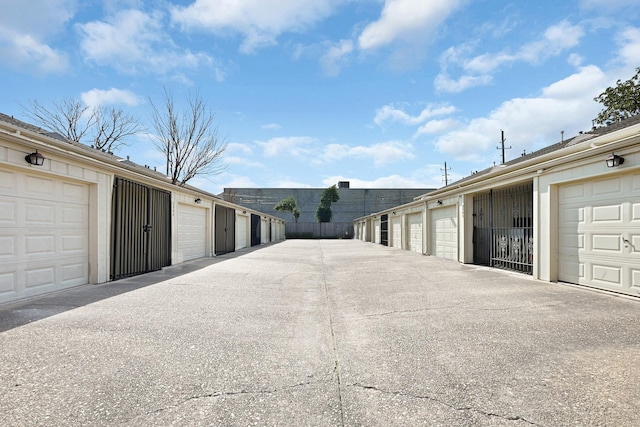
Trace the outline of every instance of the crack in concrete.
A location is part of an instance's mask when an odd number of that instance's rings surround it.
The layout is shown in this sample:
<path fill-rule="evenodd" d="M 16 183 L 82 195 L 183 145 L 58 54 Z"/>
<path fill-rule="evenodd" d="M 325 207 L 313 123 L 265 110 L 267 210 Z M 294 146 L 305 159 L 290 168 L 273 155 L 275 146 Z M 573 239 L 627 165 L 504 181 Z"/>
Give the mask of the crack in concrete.
<path fill-rule="evenodd" d="M 317 384 L 323 381 L 315 380 L 317 381 L 309 381 L 286 386 L 279 388 L 256 390 L 221 391 L 205 392 L 203 388 L 203 393 L 187 397 L 178 402 L 152 411 L 147 412 L 141 416 L 143 416 L 160 413 L 169 410 L 173 409 L 195 400 L 212 398 L 211 399 L 226 397 L 232 397 L 242 395 L 267 395 L 274 394 L 293 389 Z"/>
<path fill-rule="evenodd" d="M 414 309 L 400 310 L 396 310 L 385 312 L 365 314 L 359 317 L 363 318 L 376 317 L 380 317 L 392 315 L 397 314 L 404 314 L 424 312 L 439 310 L 445 310 L 455 308 L 462 304 L 454 304 L 456 305 L 436 307 Z"/>
<path fill-rule="evenodd" d="M 477 413 L 484 416 L 500 418 L 509 421 L 521 421 L 534 426 L 539 424 L 532 422 L 521 416 L 517 415 L 512 416 L 506 415 L 502 415 L 497 413 L 484 411 L 480 409 L 469 406 L 458 406 L 454 405 L 435 397 L 427 395 L 417 395 L 409 393 L 397 391 L 387 391 L 374 386 L 365 385 L 358 383 L 348 385 L 351 387 L 360 388 L 366 390 L 372 390 L 384 394 L 407 397 L 409 398 L 427 400 L 447 407 L 456 411 L 465 411 Z"/>

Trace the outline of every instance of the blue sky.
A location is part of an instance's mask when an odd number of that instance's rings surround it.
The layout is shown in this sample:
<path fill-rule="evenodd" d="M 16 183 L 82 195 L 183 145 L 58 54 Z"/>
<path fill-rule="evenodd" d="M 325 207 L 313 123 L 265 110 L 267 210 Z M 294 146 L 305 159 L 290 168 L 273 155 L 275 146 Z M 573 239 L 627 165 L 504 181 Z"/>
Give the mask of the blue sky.
<path fill-rule="evenodd" d="M 593 119 L 602 108 L 592 99 L 618 79 L 628 80 L 640 64 L 640 24 L 637 0 L 500 1 L 496 0 L 184 0 L 162 1 L 112 0 L 3 0 L 0 16 L 0 112 L 28 121 L 21 106 L 33 99 L 45 105 L 70 96 L 90 105 L 115 106 L 140 118 L 150 130 L 150 99 L 160 104 L 164 86 L 172 92 L 178 104 L 197 91 L 214 111 L 219 134 L 229 143 L 223 159 L 229 166 L 222 174 L 197 178 L 189 183 L 216 194 L 226 187 L 325 187 L 347 179 L 353 188 L 442 187 L 445 161 L 450 181 L 501 162 L 499 146 L 501 130 L 505 131 L 508 160 L 559 141 L 591 128 Z M 156 152 L 148 134 L 134 136 L 116 154 L 164 171 L 163 157 Z"/>

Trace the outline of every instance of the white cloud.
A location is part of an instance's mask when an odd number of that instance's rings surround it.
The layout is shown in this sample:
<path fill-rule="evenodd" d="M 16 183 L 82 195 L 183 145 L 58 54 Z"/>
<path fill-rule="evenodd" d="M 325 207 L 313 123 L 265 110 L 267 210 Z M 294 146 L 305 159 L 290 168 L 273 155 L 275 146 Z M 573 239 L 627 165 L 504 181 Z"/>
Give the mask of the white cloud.
<path fill-rule="evenodd" d="M 463 75 L 456 80 L 452 79 L 447 75 L 441 72 L 436 78 L 434 82 L 434 86 L 438 92 L 455 93 L 459 93 L 467 89 L 478 86 L 484 86 L 490 84 L 493 80 L 492 76 L 488 75 L 472 76 L 474 75 Z"/>
<path fill-rule="evenodd" d="M 325 73 L 330 76 L 335 76 L 339 74 L 341 67 L 346 60 L 345 58 L 352 52 L 354 48 L 352 40 L 341 40 L 341 41 L 331 46 L 321 58 L 320 63 Z"/>
<path fill-rule="evenodd" d="M 10 0 L 3 2 L 0 17 L 0 62 L 14 69 L 21 70 L 36 74 L 61 73 L 67 70 L 69 66 L 66 54 L 47 43 L 50 37 L 63 31 L 66 24 L 75 14 L 77 7 L 77 0 L 34 0 L 27 3 L 20 0 Z"/>
<path fill-rule="evenodd" d="M 429 134 L 440 133 L 445 132 L 454 128 L 455 128 L 458 123 L 455 119 L 446 119 L 442 120 L 432 120 L 419 127 L 414 137 L 425 134 Z"/>
<path fill-rule="evenodd" d="M 341 0 L 289 1 L 268 2 L 263 0 L 240 0 L 232 1 L 210 0 L 196 0 L 190 5 L 185 7 L 177 6 L 171 9 L 172 20 L 188 30 L 200 29 L 223 35 L 234 34 L 241 34 L 244 38 L 239 51 L 250 54 L 258 48 L 276 44 L 278 36 L 285 32 L 301 32 L 330 15 Z"/>
<path fill-rule="evenodd" d="M 124 105 L 134 106 L 138 105 L 144 101 L 131 91 L 112 88 L 108 90 L 93 89 L 82 93 L 81 98 L 84 103 L 89 106 L 96 107 L 103 105 L 126 104 Z"/>
<path fill-rule="evenodd" d="M 266 169 L 266 166 L 260 162 L 248 159 L 245 157 L 230 156 L 224 155 L 224 162 L 231 166 L 239 166 L 247 168 L 256 169 Z"/>
<path fill-rule="evenodd" d="M 453 106 L 445 104 L 439 105 L 429 104 L 416 116 L 411 116 L 402 110 L 390 105 L 386 105 L 377 110 L 374 120 L 376 124 L 380 125 L 387 121 L 398 122 L 407 125 L 418 125 L 424 122 L 431 117 L 453 114 L 457 109 Z"/>
<path fill-rule="evenodd" d="M 582 25 L 574 25 L 565 20 L 554 25 L 549 26 L 537 40 L 524 44 L 515 54 L 504 51 L 493 53 L 485 53 L 472 57 L 467 56 L 475 48 L 471 43 L 447 49 L 440 57 L 441 71 L 434 81 L 434 85 L 439 92 L 458 93 L 472 87 L 490 84 L 493 80 L 492 74 L 505 64 L 511 64 L 515 62 L 525 62 L 531 64 L 538 64 L 553 56 L 557 56 L 578 45 L 585 33 Z M 462 69 L 462 75 L 457 78 L 450 77 L 450 68 L 458 68 Z M 571 60 L 575 63 L 578 59 L 574 56 Z"/>
<path fill-rule="evenodd" d="M 617 56 L 618 62 L 619 62 L 628 67 L 637 67 L 640 63 L 640 28 L 636 27 L 630 27 L 621 31 L 617 38 L 617 43 L 620 47 Z"/>
<path fill-rule="evenodd" d="M 508 152 L 511 159 L 524 151 L 530 152 L 559 141 L 561 131 L 566 131 L 566 136 L 591 127 L 591 119 L 595 117 L 599 108 L 593 99 L 606 84 L 607 76 L 596 66 L 588 66 L 580 69 L 574 74 L 543 89 L 539 97 L 523 98 L 516 98 L 504 102 L 486 117 L 477 118 L 457 129 L 436 139 L 435 146 L 442 153 L 449 155 L 454 159 L 477 161 L 486 164 L 489 159 L 500 160 L 496 148 L 500 139 L 500 129 L 504 130 L 508 145 L 514 147 Z"/>
<path fill-rule="evenodd" d="M 579 44 L 580 40 L 584 35 L 584 29 L 579 25 L 571 25 L 568 21 L 564 20 L 559 23 L 548 28 L 544 33 L 543 37 L 539 40 L 528 44 L 523 47 L 516 56 L 516 59 L 522 60 L 531 63 L 539 63 L 552 56 L 556 56 L 565 51 Z"/>
<path fill-rule="evenodd" d="M 100 65 L 113 66 L 121 72 L 134 73 L 141 71 L 160 73 L 164 73 L 177 69 L 194 69 L 203 65 L 210 66 L 214 65 L 212 58 L 202 53 L 196 53 L 178 48 L 170 37 L 164 30 L 163 15 L 158 11 L 148 14 L 135 9 L 121 11 L 104 21 L 95 21 L 76 25 L 81 37 L 81 48 L 87 60 Z M 224 73 L 216 74 L 217 78 L 224 77 Z"/>
<path fill-rule="evenodd" d="M 265 156 L 270 157 L 281 155 L 302 156 L 309 153 L 309 144 L 312 144 L 315 140 L 309 137 L 276 137 L 266 141 L 256 141 L 256 144 L 262 148 Z"/>
<path fill-rule="evenodd" d="M 281 129 L 281 125 L 280 125 L 276 123 L 271 123 L 260 126 L 262 129 L 271 130 L 277 130 Z"/>
<path fill-rule="evenodd" d="M 378 143 L 367 146 L 360 145 L 354 147 L 342 144 L 329 144 L 324 147 L 323 153 L 314 160 L 314 163 L 319 164 L 334 162 L 346 158 L 351 157 L 359 159 L 372 159 L 376 167 L 404 160 L 415 158 L 413 146 L 409 143 L 398 141 L 388 141 L 386 142 Z"/>
<path fill-rule="evenodd" d="M 458 0 L 386 0 L 379 19 L 365 27 L 358 39 L 359 48 L 363 50 L 376 49 L 390 44 L 396 41 L 413 41 L 422 40 L 426 42 L 442 22 L 463 3 Z"/>
<path fill-rule="evenodd" d="M 252 148 L 249 145 L 241 143 L 228 143 L 226 148 L 225 150 L 225 154 L 236 153 L 240 153 L 246 155 L 251 155 L 253 152 Z"/>
<path fill-rule="evenodd" d="M 351 177 L 345 177 L 340 175 L 327 177 L 322 180 L 323 186 L 330 186 L 339 181 L 350 181 L 350 188 L 364 188 L 368 189 L 373 188 L 391 189 L 406 188 L 435 188 L 438 186 L 427 181 L 423 181 L 417 178 L 401 176 L 401 175 L 394 174 L 392 175 L 381 177 L 371 180 L 360 179 Z"/>

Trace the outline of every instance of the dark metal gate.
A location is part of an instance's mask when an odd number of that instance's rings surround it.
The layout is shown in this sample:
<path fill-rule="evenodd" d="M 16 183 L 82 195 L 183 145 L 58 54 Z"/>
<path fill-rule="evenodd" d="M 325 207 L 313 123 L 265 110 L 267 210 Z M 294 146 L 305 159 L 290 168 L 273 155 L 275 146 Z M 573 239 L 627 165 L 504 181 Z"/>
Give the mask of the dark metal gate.
<path fill-rule="evenodd" d="M 219 255 L 235 251 L 235 209 L 222 206 L 216 205 L 215 210 L 215 254 Z"/>
<path fill-rule="evenodd" d="M 382 215 L 381 216 L 381 227 L 380 225 L 381 240 L 380 244 L 386 246 L 388 246 L 388 214 L 384 214 Z"/>
<path fill-rule="evenodd" d="M 256 246 L 261 244 L 261 220 L 260 216 L 255 214 L 251 214 L 251 246 Z"/>
<path fill-rule="evenodd" d="M 111 266 L 110 279 L 115 280 L 160 269 L 171 264 L 171 193 L 121 178 L 116 177 L 112 196 L 112 223 Z"/>
<path fill-rule="evenodd" d="M 504 189 L 494 190 L 487 193 L 475 196 L 473 200 L 473 217 L 474 223 L 473 236 L 474 264 L 484 265 L 531 274 L 533 265 L 533 184 L 525 184 Z"/>

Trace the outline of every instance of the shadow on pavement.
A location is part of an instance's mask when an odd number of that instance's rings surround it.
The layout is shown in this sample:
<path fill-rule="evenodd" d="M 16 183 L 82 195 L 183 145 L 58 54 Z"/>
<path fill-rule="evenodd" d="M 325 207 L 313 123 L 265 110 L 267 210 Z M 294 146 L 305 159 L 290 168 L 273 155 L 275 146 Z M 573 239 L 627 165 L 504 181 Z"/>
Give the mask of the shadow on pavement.
<path fill-rule="evenodd" d="M 214 257 L 201 258 L 166 267 L 161 270 L 96 285 L 83 285 L 41 296 L 34 297 L 0 305 L 0 332 L 2 332 L 83 306 L 115 296 L 139 289 L 196 271 L 214 264 L 245 255 L 277 243 L 270 244 L 248 248 Z"/>

